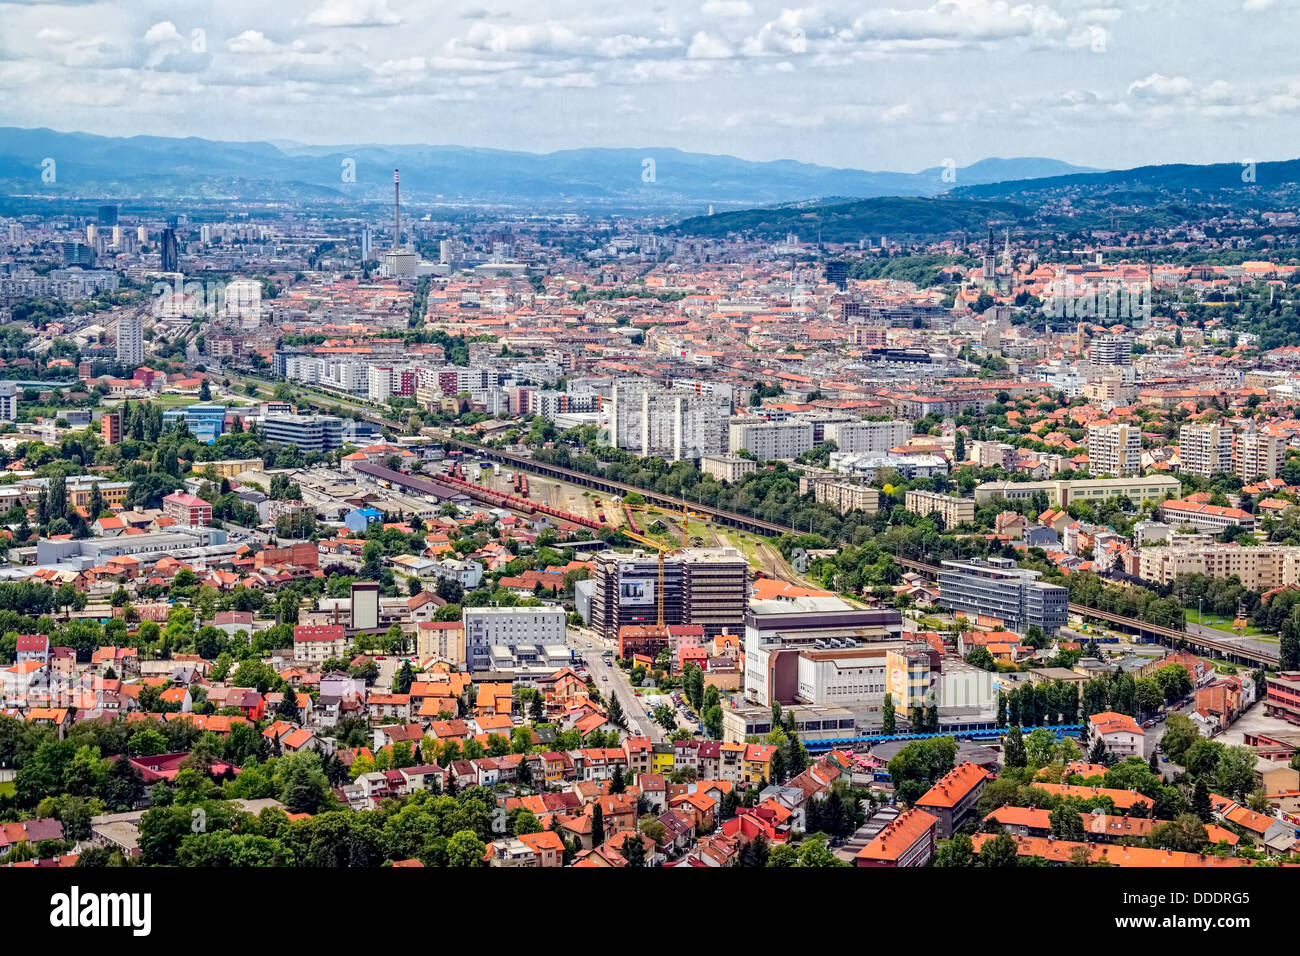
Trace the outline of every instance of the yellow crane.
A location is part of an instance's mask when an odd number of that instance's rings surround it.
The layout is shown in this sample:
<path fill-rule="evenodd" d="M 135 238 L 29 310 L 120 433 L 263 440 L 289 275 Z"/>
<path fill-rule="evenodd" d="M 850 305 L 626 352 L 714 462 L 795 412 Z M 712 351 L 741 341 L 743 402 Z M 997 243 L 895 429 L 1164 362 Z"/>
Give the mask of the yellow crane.
<path fill-rule="evenodd" d="M 683 505 L 680 512 L 675 511 L 668 512 L 674 519 L 680 521 L 682 534 L 682 549 L 686 549 L 689 545 L 689 521 L 693 519 L 701 522 L 705 522 L 711 520 L 708 516 L 693 512 L 691 512 L 687 506 Z"/>
<path fill-rule="evenodd" d="M 657 600 L 657 624 L 659 628 L 664 628 L 664 578 L 665 556 L 677 550 L 645 535 L 624 528 L 620 529 L 620 533 L 629 538 L 654 549 L 658 552 L 658 583 L 656 596 Z"/>

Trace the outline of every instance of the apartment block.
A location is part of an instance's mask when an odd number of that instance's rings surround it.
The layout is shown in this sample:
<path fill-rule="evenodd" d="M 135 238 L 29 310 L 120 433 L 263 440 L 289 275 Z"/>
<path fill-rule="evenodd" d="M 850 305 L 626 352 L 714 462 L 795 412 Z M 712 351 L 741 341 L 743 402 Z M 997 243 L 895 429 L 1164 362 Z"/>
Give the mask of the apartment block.
<path fill-rule="evenodd" d="M 879 511 L 879 491 L 864 483 L 818 479 L 811 484 L 816 502 L 828 505 L 843 514 L 858 509 L 872 515 Z"/>
<path fill-rule="evenodd" d="M 699 463 L 701 472 L 718 480 L 729 483 L 736 483 L 747 474 L 754 472 L 757 468 L 757 462 L 751 459 L 729 454 L 713 454 L 702 456 Z"/>
<path fill-rule="evenodd" d="M 858 421 L 843 423 L 828 423 L 825 427 L 825 440 L 834 441 L 839 451 L 853 453 L 882 453 L 906 444 L 913 435 L 914 425 L 911 421 L 890 420 L 886 421 Z"/>
<path fill-rule="evenodd" d="M 1094 474 L 1103 475 L 1128 476 L 1140 474 L 1141 468 L 1141 438 L 1140 429 L 1134 425 L 1109 423 L 1090 425 L 1087 430 L 1087 445 L 1089 460 L 1089 470 Z"/>
<path fill-rule="evenodd" d="M 731 418 L 729 425 L 729 451 L 735 453 L 746 449 L 759 461 L 778 460 L 791 460 L 814 448 L 814 429 L 812 423 L 803 421 L 769 422 L 745 418 Z"/>
<path fill-rule="evenodd" d="M 1276 478 L 1282 465 L 1285 447 L 1282 439 L 1276 436 L 1260 432 L 1252 426 L 1237 434 L 1233 454 L 1233 470 L 1243 482 L 1250 483 L 1261 479 Z"/>
<path fill-rule="evenodd" d="M 670 461 L 700 458 L 705 455 L 718 454 L 727 449 L 727 420 L 731 411 L 731 400 L 725 395 L 698 394 L 692 389 L 670 389 L 635 380 L 614 383 L 609 417 L 611 442 L 615 447 L 647 457 L 660 457 Z"/>
<path fill-rule="evenodd" d="M 1185 424 L 1179 429 L 1179 450 L 1180 472 L 1208 477 L 1233 472 L 1233 459 L 1234 433 L 1230 426 L 1218 422 Z"/>
<path fill-rule="evenodd" d="M 905 509 L 922 516 L 938 513 L 945 528 L 951 528 L 961 524 L 974 522 L 975 518 L 976 504 L 974 499 L 968 499 L 925 491 L 918 490 L 905 492 Z"/>
<path fill-rule="evenodd" d="M 1136 573 L 1144 582 L 1167 586 L 1179 575 L 1199 574 L 1218 579 L 1236 576 L 1244 588 L 1254 591 L 1263 591 L 1300 585 L 1300 546 L 1241 546 L 1215 543 L 1199 546 L 1167 546 L 1142 548 L 1138 556 Z"/>
<path fill-rule="evenodd" d="M 1121 478 L 1103 478 L 1020 482 L 998 481 L 982 483 L 976 487 L 974 494 L 977 505 L 984 505 L 998 497 L 1011 501 L 1026 501 L 1039 492 L 1046 493 L 1050 506 L 1063 508 L 1076 501 L 1092 502 L 1120 496 L 1128 497 L 1136 504 L 1148 501 L 1160 501 L 1172 494 L 1181 494 L 1182 485 L 1178 478 L 1168 475 L 1152 475 L 1143 477 Z"/>

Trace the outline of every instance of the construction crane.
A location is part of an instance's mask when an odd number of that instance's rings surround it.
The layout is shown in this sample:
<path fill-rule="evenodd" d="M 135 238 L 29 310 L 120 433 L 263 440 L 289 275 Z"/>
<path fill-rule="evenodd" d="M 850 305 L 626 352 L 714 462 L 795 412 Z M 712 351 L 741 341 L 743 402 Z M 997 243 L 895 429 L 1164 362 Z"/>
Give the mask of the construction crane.
<path fill-rule="evenodd" d="M 662 629 L 665 625 L 664 618 L 664 596 L 665 558 L 667 554 L 675 553 L 676 549 L 663 544 L 657 540 L 627 529 L 619 529 L 621 534 L 656 550 L 658 555 L 657 618 L 657 626 Z"/>
<path fill-rule="evenodd" d="M 691 512 L 687 506 L 683 504 L 681 512 L 674 511 L 668 512 L 674 519 L 680 521 L 682 534 L 682 549 L 686 549 L 689 545 L 689 534 L 688 523 L 692 518 L 701 522 L 705 522 L 711 520 L 708 516 L 693 512 Z"/>

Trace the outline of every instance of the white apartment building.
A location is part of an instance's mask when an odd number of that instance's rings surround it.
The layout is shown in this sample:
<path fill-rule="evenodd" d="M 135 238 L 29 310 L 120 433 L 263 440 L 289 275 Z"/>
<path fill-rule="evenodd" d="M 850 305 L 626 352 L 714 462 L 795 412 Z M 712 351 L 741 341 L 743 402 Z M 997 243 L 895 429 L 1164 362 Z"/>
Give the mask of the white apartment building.
<path fill-rule="evenodd" d="M 872 515 L 879 511 L 879 491 L 865 483 L 830 480 L 817 480 L 813 482 L 815 502 L 826 504 L 841 513 L 860 510 Z"/>
<path fill-rule="evenodd" d="M 1136 426 L 1125 424 L 1098 424 L 1087 427 L 1087 443 L 1090 473 L 1097 475 L 1113 475 L 1123 477 L 1136 475 L 1141 472 L 1141 433 Z"/>
<path fill-rule="evenodd" d="M 754 460 L 730 454 L 703 455 L 700 460 L 700 468 L 702 473 L 728 483 L 736 483 L 747 474 L 754 472 L 757 468 L 757 464 Z"/>
<path fill-rule="evenodd" d="M 1143 547 L 1139 553 L 1136 572 L 1144 582 L 1167 586 L 1179 575 L 1199 574 L 1218 579 L 1236 576 L 1244 588 L 1254 591 L 1266 591 L 1300 584 L 1300 547 L 1267 545 L 1243 547 L 1215 542 L 1210 544 Z"/>
<path fill-rule="evenodd" d="M 1233 459 L 1233 470 L 1244 482 L 1249 483 L 1262 479 L 1276 477 L 1283 463 L 1284 451 L 1284 444 L 1281 438 L 1256 430 L 1253 423 L 1236 436 Z"/>
<path fill-rule="evenodd" d="M 913 435 L 914 429 L 913 422 L 899 420 L 883 421 L 857 421 L 825 424 L 825 440 L 834 441 L 839 451 L 849 453 L 884 453 L 895 447 L 905 445 Z"/>
<path fill-rule="evenodd" d="M 965 523 L 973 523 L 975 519 L 976 504 L 974 500 L 919 490 L 908 490 L 905 495 L 905 509 L 916 514 L 924 516 L 934 513 L 939 514 L 945 528 L 952 528 Z"/>
<path fill-rule="evenodd" d="M 793 420 L 786 422 L 766 422 L 745 418 L 732 418 L 729 424 L 729 451 L 735 453 L 743 449 L 748 451 L 760 461 L 775 460 L 791 460 L 813 448 L 813 423 Z"/>
<path fill-rule="evenodd" d="M 639 380 L 624 380 L 614 383 L 609 418 L 612 445 L 648 457 L 660 457 L 670 461 L 699 458 L 705 455 L 722 453 L 727 447 L 727 420 L 731 410 L 731 400 L 725 396 L 698 394 L 692 389 L 669 389 Z"/>
<path fill-rule="evenodd" d="M 1234 432 L 1230 425 L 1218 422 L 1184 424 L 1179 431 L 1179 451 L 1180 471 L 1209 477 L 1229 473 L 1233 470 Z"/>
<path fill-rule="evenodd" d="M 118 320 L 116 328 L 116 355 L 118 363 L 127 366 L 136 366 L 142 363 L 144 359 L 143 325 L 141 317 L 137 315 L 127 315 Z"/>

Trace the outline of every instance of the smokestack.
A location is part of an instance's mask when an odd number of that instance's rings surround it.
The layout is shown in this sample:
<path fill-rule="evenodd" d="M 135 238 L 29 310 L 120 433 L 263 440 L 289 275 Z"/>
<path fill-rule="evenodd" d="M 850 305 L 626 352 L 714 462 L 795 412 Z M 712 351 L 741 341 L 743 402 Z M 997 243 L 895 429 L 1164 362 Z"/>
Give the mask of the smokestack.
<path fill-rule="evenodd" d="M 400 216 L 399 169 L 394 169 L 394 233 L 393 248 L 395 252 L 400 250 Z"/>

